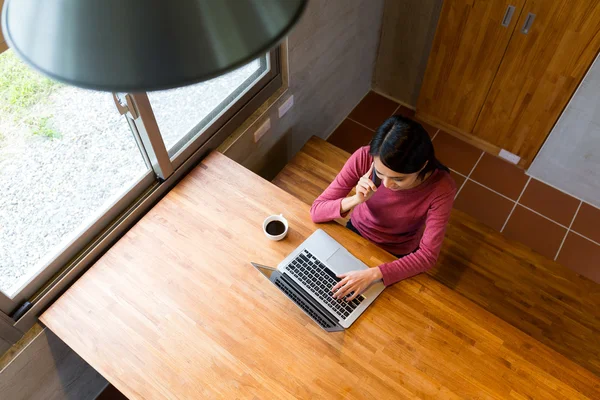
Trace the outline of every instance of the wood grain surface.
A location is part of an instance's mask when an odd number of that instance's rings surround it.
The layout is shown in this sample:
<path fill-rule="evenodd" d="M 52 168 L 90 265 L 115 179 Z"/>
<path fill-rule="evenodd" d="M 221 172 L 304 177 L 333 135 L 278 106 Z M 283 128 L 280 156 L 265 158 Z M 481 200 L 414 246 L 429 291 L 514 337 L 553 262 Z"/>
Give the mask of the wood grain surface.
<path fill-rule="evenodd" d="M 373 398 L 496 398 L 591 399 L 600 397 L 600 379 L 427 275 L 409 279 L 385 290 L 372 306 L 345 332 L 329 334 L 319 328 L 257 271 L 248 264 L 251 260 L 274 266 L 320 226 L 371 267 L 392 259 L 390 255 L 336 223 L 316 225 L 309 220 L 308 205 L 218 153 L 212 153 L 165 197 L 40 317 L 43 323 L 130 399 L 258 398 L 263 399 L 330 398 L 360 399 Z M 263 218 L 272 213 L 284 213 L 290 224 L 289 236 L 281 242 L 269 242 L 260 231 Z"/>
<path fill-rule="evenodd" d="M 428 274 L 490 312 L 599 376 L 600 372 L 600 285 L 533 251 L 522 244 L 511 240 L 459 210 L 453 210 L 446 237 L 437 265 Z M 342 167 L 349 154 L 318 138 L 312 138 L 297 155 L 275 179 L 274 183 L 296 197 L 309 204 L 323 191 Z"/>
<path fill-rule="evenodd" d="M 600 49 L 600 3 L 596 0 L 571 0 L 565 1 L 527 0 L 520 17 L 516 28 L 473 132 L 474 135 L 518 155 L 525 160 L 526 168 L 531 163 Z M 521 30 L 529 12 L 536 15 L 528 34 L 523 34 Z"/>
<path fill-rule="evenodd" d="M 525 0 L 498 0 L 484 1 L 462 0 L 450 0 L 444 2 L 435 35 L 417 105 L 417 111 L 419 115 L 442 121 L 462 132 L 471 133 L 478 117 L 512 34 L 516 26 Z M 509 5 L 515 6 L 514 14 L 508 26 L 501 26 L 504 16 Z"/>

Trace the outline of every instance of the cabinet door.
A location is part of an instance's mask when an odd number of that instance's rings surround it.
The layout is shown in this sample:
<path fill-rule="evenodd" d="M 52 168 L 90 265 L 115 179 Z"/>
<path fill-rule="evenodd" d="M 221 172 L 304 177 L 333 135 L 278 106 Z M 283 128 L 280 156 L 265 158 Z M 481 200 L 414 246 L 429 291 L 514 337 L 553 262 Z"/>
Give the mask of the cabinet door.
<path fill-rule="evenodd" d="M 446 0 L 443 5 L 417 105 L 417 113 L 426 119 L 450 126 L 464 133 L 471 133 L 509 41 L 523 7 L 525 0 Z"/>
<path fill-rule="evenodd" d="M 600 46 L 600 3 L 596 0 L 527 0 L 517 26 L 485 103 L 474 130 L 474 135 L 520 156 L 523 160 L 521 164 L 528 167 L 595 57 Z M 527 22 L 530 26 L 526 32 L 523 28 Z"/>

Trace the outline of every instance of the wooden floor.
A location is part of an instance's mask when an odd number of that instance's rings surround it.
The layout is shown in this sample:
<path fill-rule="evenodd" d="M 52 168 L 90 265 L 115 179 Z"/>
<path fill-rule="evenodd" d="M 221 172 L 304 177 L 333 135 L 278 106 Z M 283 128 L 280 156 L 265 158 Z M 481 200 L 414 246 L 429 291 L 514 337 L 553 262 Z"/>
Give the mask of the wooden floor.
<path fill-rule="evenodd" d="M 600 377 L 600 285 L 578 275 L 569 269 L 536 253 L 519 243 L 507 239 L 501 234 L 485 226 L 464 213 L 454 209 L 438 264 L 428 274 L 482 307 Z M 309 205 L 328 186 L 349 156 L 346 152 L 318 138 L 312 138 L 296 156 L 272 182 Z"/>

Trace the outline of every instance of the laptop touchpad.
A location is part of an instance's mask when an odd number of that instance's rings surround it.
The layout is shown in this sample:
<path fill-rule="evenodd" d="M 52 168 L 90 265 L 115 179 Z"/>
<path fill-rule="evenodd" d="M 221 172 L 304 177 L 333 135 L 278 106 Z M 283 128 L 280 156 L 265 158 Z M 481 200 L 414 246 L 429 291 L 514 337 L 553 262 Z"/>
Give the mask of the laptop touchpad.
<path fill-rule="evenodd" d="M 331 256 L 327 259 L 327 263 L 331 266 L 332 270 L 337 274 L 359 269 L 364 269 L 364 267 L 358 263 L 356 259 L 352 256 L 343 248 L 338 248 L 338 250 Z"/>

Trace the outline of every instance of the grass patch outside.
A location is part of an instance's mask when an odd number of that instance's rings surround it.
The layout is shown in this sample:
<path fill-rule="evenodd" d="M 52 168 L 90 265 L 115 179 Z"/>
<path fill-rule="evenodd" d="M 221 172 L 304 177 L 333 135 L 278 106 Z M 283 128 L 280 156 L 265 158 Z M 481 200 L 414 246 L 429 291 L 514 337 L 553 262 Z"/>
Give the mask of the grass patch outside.
<path fill-rule="evenodd" d="M 32 106 L 45 99 L 56 89 L 63 85 L 58 82 L 54 81 L 36 72 L 27 66 L 16 56 L 12 50 L 8 50 L 0 54 L 0 108 L 12 114 L 19 114 Z"/>
<path fill-rule="evenodd" d="M 26 122 L 28 126 L 32 129 L 32 134 L 46 137 L 52 139 L 57 139 L 62 138 L 62 134 L 52 128 L 50 121 L 52 116 L 46 116 L 44 117 L 35 117 L 27 120 Z"/>
<path fill-rule="evenodd" d="M 16 123 L 23 122 L 30 127 L 32 134 L 53 138 L 59 138 L 63 136 L 51 128 L 49 121 L 51 117 L 42 117 L 31 115 L 30 110 L 32 106 L 47 100 L 51 93 L 63 85 L 46 77 L 33 70 L 20 60 L 14 52 L 10 49 L 0 54 L 0 116 L 4 118 L 11 116 Z"/>

